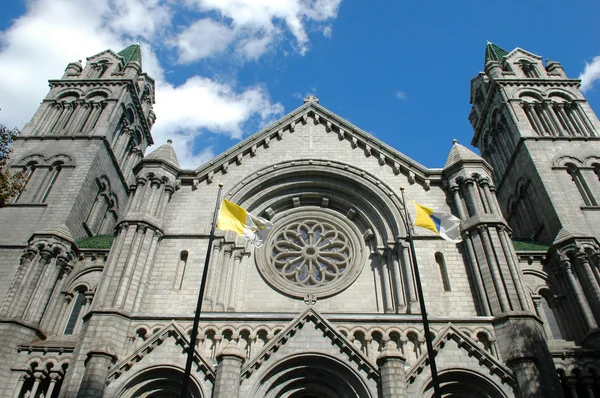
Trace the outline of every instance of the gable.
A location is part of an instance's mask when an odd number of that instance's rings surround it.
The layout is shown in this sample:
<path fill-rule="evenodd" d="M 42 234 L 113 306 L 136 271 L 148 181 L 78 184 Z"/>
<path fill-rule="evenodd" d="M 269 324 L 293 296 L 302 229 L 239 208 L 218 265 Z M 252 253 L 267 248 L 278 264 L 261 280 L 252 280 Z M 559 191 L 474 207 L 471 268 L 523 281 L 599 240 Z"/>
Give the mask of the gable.
<path fill-rule="evenodd" d="M 470 338 L 452 325 L 448 325 L 433 342 L 433 348 L 436 353 L 435 358 L 439 375 L 469 373 L 474 376 L 479 376 L 482 380 L 487 379 L 494 383 L 489 387 L 501 391 L 508 396 L 513 396 L 517 384 L 516 379 L 511 370 L 502 362 L 485 350 Z M 406 376 L 409 394 L 419 394 L 430 386 L 431 375 L 426 350 L 407 372 Z"/>
<path fill-rule="evenodd" d="M 540 61 L 541 63 L 542 57 L 526 50 L 517 47 L 506 55 L 505 58 L 509 62 L 516 59 L 517 60 L 521 59 L 526 58 L 530 59 L 533 62 Z"/>
<path fill-rule="evenodd" d="M 216 157 L 194 171 L 193 176 L 195 181 L 211 184 L 217 173 L 227 174 L 231 168 L 242 166 L 247 159 L 259 156 L 274 156 L 278 155 L 269 148 L 279 141 L 289 141 L 289 137 L 300 134 L 311 145 L 315 139 L 312 128 L 317 129 L 320 135 L 330 135 L 336 138 L 334 144 L 329 140 L 330 145 L 335 145 L 336 150 L 341 151 L 352 150 L 354 156 L 359 156 L 358 161 L 367 158 L 383 167 L 391 169 L 396 175 L 401 173 L 407 175 L 410 184 L 419 183 L 428 189 L 432 181 L 441 181 L 441 169 L 430 169 L 413 160 L 313 101 L 310 101 Z M 182 180 L 192 177 L 192 173 L 184 173 Z M 321 154 L 315 154 L 314 158 L 320 158 Z"/>
<path fill-rule="evenodd" d="M 379 378 L 379 371 L 357 348 L 348 341 L 344 335 L 335 329 L 331 324 L 312 308 L 309 308 L 293 321 L 265 346 L 261 352 L 257 354 L 253 360 L 245 364 L 242 370 L 242 379 L 249 379 L 255 374 L 264 374 L 268 368 L 279 361 L 295 355 L 313 353 L 317 355 L 327 355 L 338 360 L 350 363 L 352 367 L 366 379 L 377 382 Z"/>
<path fill-rule="evenodd" d="M 109 384 L 121 379 L 128 379 L 151 367 L 161 364 L 179 363 L 184 364 L 186 356 L 182 353 L 187 352 L 189 345 L 189 339 L 175 323 L 171 322 L 145 342 L 130 355 L 120 361 L 112 367 L 107 377 L 107 381 Z M 207 380 L 211 383 L 215 381 L 216 374 L 211 364 L 203 358 L 197 350 L 195 350 L 192 370 L 192 374 L 199 380 Z"/>

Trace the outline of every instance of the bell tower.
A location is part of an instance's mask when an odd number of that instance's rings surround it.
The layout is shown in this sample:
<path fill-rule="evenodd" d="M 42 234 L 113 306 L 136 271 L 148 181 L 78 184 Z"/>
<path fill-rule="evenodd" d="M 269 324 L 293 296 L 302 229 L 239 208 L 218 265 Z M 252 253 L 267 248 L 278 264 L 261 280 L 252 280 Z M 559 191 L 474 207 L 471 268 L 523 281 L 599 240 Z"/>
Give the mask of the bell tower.
<path fill-rule="evenodd" d="M 471 81 L 470 99 L 472 108 L 469 118 L 475 132 L 472 144 L 481 150 L 482 157 L 494 167 L 493 177 L 499 193 L 498 198 L 503 213 L 517 239 L 532 240 L 552 244 L 563 229 L 588 236 L 600 237 L 597 226 L 600 219 L 600 123 L 579 88 L 581 80 L 568 78 L 560 63 L 553 61 L 543 62 L 540 56 L 519 48 L 509 52 L 488 41 L 485 53 L 485 69 Z"/>
<path fill-rule="evenodd" d="M 10 236 L 0 236 L 0 241 L 25 242 L 35 231 L 30 228 L 45 229 L 65 225 L 75 238 L 111 233 L 118 219 L 123 214 L 134 179 L 132 168 L 142 159 L 145 149 L 152 144 L 151 129 L 155 116 L 152 107 L 154 100 L 154 80 L 142 71 L 142 58 L 139 44 L 134 44 L 118 53 L 108 50 L 87 58 L 85 68 L 80 61 L 69 63 L 61 79 L 49 80 L 50 90 L 30 122 L 26 124 L 15 141 L 10 165 L 13 170 L 25 170 L 27 178 L 24 188 L 0 214 L 0 222 L 13 224 L 16 219 L 29 220 L 10 232 Z"/>

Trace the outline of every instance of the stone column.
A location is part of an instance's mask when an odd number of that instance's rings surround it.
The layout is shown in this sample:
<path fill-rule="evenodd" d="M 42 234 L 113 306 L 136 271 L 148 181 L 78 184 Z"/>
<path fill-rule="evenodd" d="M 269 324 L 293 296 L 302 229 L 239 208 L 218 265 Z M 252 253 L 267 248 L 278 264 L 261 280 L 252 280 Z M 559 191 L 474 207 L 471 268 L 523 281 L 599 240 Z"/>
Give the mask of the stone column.
<path fill-rule="evenodd" d="M 61 292 L 67 279 L 72 271 L 73 267 L 65 262 L 61 264 L 62 269 L 58 281 L 52 294 L 52 298 L 48 305 L 48 311 L 44 315 L 42 320 L 41 327 L 45 329 L 50 333 L 54 333 L 54 324 L 57 318 L 59 318 L 61 313 L 63 304 L 60 299 Z"/>
<path fill-rule="evenodd" d="M 133 196 L 131 200 L 128 208 L 125 214 L 126 214 L 130 211 L 135 212 L 139 211 L 139 208 L 145 192 L 147 188 L 147 179 L 143 177 L 137 177 L 136 182 L 136 188 Z"/>
<path fill-rule="evenodd" d="M 241 261 L 243 257 L 243 252 L 237 249 L 234 254 L 234 261 L 231 278 L 231 285 L 228 302 L 227 310 L 231 311 L 235 311 L 236 304 L 237 298 L 238 282 L 239 269 L 241 265 Z"/>
<path fill-rule="evenodd" d="M 27 374 L 23 374 L 21 375 L 20 375 L 16 386 L 14 390 L 11 398 L 19 398 L 21 395 L 22 390 L 23 386 L 26 381 L 26 380 L 31 376 Z"/>
<path fill-rule="evenodd" d="M 410 259 L 410 253 L 409 255 L 410 245 L 406 242 L 402 242 L 400 246 L 401 251 L 402 255 L 402 263 L 406 289 L 408 298 L 407 307 L 407 312 L 412 313 L 420 313 L 420 306 L 412 304 L 417 302 L 417 298 L 416 298 L 414 281 Z"/>
<path fill-rule="evenodd" d="M 60 378 L 60 375 L 57 373 L 52 373 L 49 375 L 49 379 L 50 377 L 49 385 L 46 392 L 45 397 L 50 398 L 52 397 L 52 394 L 56 386 L 56 385 Z"/>
<path fill-rule="evenodd" d="M 136 230 L 133 242 L 132 242 L 126 263 L 125 263 L 113 305 L 115 308 L 123 308 L 129 289 L 130 283 L 133 276 L 139 255 L 139 251 L 145 236 L 148 225 L 144 224 L 138 224 Z"/>
<path fill-rule="evenodd" d="M 563 136 L 568 135 L 564 130 L 556 114 L 555 110 L 553 106 L 552 101 L 550 101 L 546 103 L 547 108 L 546 108 L 549 115 L 553 122 L 556 127 L 557 132 L 559 136 Z"/>
<path fill-rule="evenodd" d="M 221 311 L 225 309 L 225 299 L 227 291 L 227 287 L 230 271 L 230 261 L 233 249 L 232 245 L 227 245 L 224 249 L 224 254 L 222 263 L 220 267 L 221 269 L 220 279 L 219 283 L 217 287 L 217 292 L 216 309 Z"/>
<path fill-rule="evenodd" d="M 166 208 L 175 189 L 173 186 L 169 185 L 165 185 L 164 189 L 164 193 L 161 196 L 161 200 L 158 206 L 157 212 L 156 213 L 156 217 L 158 218 L 162 218 L 164 214 Z"/>
<path fill-rule="evenodd" d="M 48 307 L 47 305 L 58 282 L 60 274 L 69 261 L 71 256 L 59 256 L 55 261 L 51 263 L 45 272 L 41 282 L 40 287 L 36 293 L 36 300 L 31 310 L 31 316 L 30 318 L 32 322 L 38 324 L 41 320 L 44 312 Z"/>
<path fill-rule="evenodd" d="M 221 250 L 223 246 L 222 241 L 215 241 L 213 245 L 213 251 L 208 270 L 204 270 L 204 272 L 210 271 L 208 277 L 204 300 L 207 309 L 214 309 L 215 297 L 215 287 L 216 281 L 220 271 L 220 269 L 217 265 L 220 258 Z"/>
<path fill-rule="evenodd" d="M 560 260 L 560 266 L 567 280 L 569 287 L 573 294 L 582 316 L 587 332 L 591 329 L 598 328 L 588 304 L 585 299 L 581 286 L 573 274 L 572 268 L 569 258 L 563 255 Z"/>
<path fill-rule="evenodd" d="M 147 202 L 146 209 L 142 209 L 146 212 L 152 215 L 156 215 L 156 207 L 162 195 L 162 188 L 163 182 L 158 178 L 152 178 L 150 185 L 150 196 Z"/>
<path fill-rule="evenodd" d="M 28 274 L 24 284 L 25 288 L 20 293 L 22 298 L 20 304 L 16 309 L 16 311 L 12 316 L 24 317 L 35 298 L 34 292 L 37 290 L 39 284 L 41 283 L 40 278 L 47 265 L 51 262 L 53 254 L 48 248 L 45 248 L 40 251 L 40 257 L 38 261 L 34 263 L 30 273 Z"/>
<path fill-rule="evenodd" d="M 405 311 L 406 307 L 406 301 L 404 295 L 404 289 L 402 283 L 402 273 L 400 269 L 400 264 L 398 256 L 395 252 L 391 256 L 391 269 L 393 284 L 394 296 L 395 294 L 396 312 L 401 313 Z"/>
<path fill-rule="evenodd" d="M 103 396 L 103 392 L 106 385 L 106 381 L 110 366 L 116 362 L 117 357 L 113 349 L 107 345 L 103 345 L 92 350 L 88 353 L 87 358 L 84 375 L 77 396 L 83 398 L 99 398 Z"/>
<path fill-rule="evenodd" d="M 384 308 L 384 312 L 388 313 L 390 312 L 394 312 L 393 303 L 391 292 L 390 279 L 390 274 L 388 269 L 387 250 L 382 253 L 378 253 L 379 264 L 379 268 L 382 286 L 382 292 Z"/>
<path fill-rule="evenodd" d="M 467 194 L 467 206 L 471 217 L 472 216 L 477 215 L 483 213 L 480 201 L 478 199 L 477 195 L 475 191 L 474 180 L 470 178 L 462 180 L 466 188 Z"/>
<path fill-rule="evenodd" d="M 383 350 L 376 361 L 380 371 L 380 384 L 381 398 L 407 398 L 405 381 L 406 377 L 404 367 L 406 362 L 406 358 L 402 354 L 395 346 L 395 342 L 388 341 Z"/>
<path fill-rule="evenodd" d="M 30 392 L 29 397 L 36 397 L 37 392 L 39 388 L 43 374 L 42 372 L 41 372 L 38 371 L 34 372 L 34 379 L 35 377 L 34 383 Z"/>
<path fill-rule="evenodd" d="M 37 253 L 36 249 L 31 248 L 27 248 L 20 259 L 20 265 L 18 269 L 17 274 L 7 294 L 1 310 L 0 311 L 0 316 L 8 316 L 17 293 L 22 287 L 21 285 L 25 275 L 29 270 L 30 265 Z"/>
<path fill-rule="evenodd" d="M 150 277 L 154 264 L 154 262 L 158 245 L 164 234 L 160 231 L 153 231 L 153 234 L 151 242 L 150 250 L 145 262 L 137 293 L 134 300 L 133 308 L 133 312 L 137 312 L 140 310 L 145 293 L 148 286 L 150 282 Z"/>
<path fill-rule="evenodd" d="M 484 284 L 480 273 L 479 266 L 474 250 L 473 243 L 471 239 L 471 233 L 467 231 L 464 234 L 465 240 L 464 238 L 465 245 L 467 249 L 468 257 L 471 267 L 472 275 L 475 281 L 478 295 L 483 313 L 486 317 L 491 315 L 491 311 Z"/>
<path fill-rule="evenodd" d="M 578 269 L 581 270 L 581 278 L 579 279 L 586 282 L 588 288 L 585 293 L 590 303 L 595 316 L 597 320 L 600 320 L 600 287 L 597 282 L 589 261 L 588 254 L 583 251 L 579 251 L 577 254 Z"/>
<path fill-rule="evenodd" d="M 512 244 L 508 238 L 508 233 L 505 226 L 501 225 L 498 229 L 498 233 L 500 240 L 501 245 L 508 264 L 510 274 L 513 281 L 520 305 L 521 309 L 525 311 L 529 309 L 529 306 L 523 289 L 521 280 L 517 266 L 514 260 L 517 256 L 513 256 Z"/>
<path fill-rule="evenodd" d="M 489 236 L 485 227 L 481 226 L 477 228 L 481 237 L 488 262 L 488 263 L 493 282 L 502 312 L 506 312 L 510 310 L 510 306 L 508 300 L 506 292 L 502 279 L 499 268 Z"/>
<path fill-rule="evenodd" d="M 463 220 L 467 218 L 460 195 L 460 187 L 457 185 L 452 185 L 450 189 L 453 197 L 454 201 L 459 217 L 459 218 Z"/>
<path fill-rule="evenodd" d="M 244 361 L 244 357 L 235 342 L 231 341 L 228 345 L 217 357 L 217 363 L 218 361 L 213 398 L 239 398 L 239 391 L 242 365 Z"/>

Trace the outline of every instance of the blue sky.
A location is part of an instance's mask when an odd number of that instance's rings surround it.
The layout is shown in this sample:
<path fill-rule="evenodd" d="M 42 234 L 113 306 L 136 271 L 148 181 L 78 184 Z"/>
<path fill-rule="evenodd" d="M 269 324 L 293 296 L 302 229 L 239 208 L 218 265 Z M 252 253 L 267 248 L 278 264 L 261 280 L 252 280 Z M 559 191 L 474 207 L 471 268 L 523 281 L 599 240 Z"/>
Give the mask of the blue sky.
<path fill-rule="evenodd" d="M 442 167 L 454 138 L 469 145 L 473 134 L 468 120 L 470 79 L 483 69 L 485 42 L 489 40 L 509 51 L 519 46 L 547 59 L 560 61 L 570 77 L 584 79 L 585 94 L 596 113 L 600 108 L 600 2 L 539 0 L 492 2 L 477 1 L 431 2 L 320 0 L 189 0 L 185 1 L 99 0 L 93 2 L 68 0 L 2 1 L 0 16 L 0 123 L 21 127 L 31 117 L 48 90 L 46 80 L 60 77 L 67 63 L 112 48 L 118 51 L 133 41 L 141 41 L 145 70 L 157 80 L 157 122 L 153 131 L 157 145 L 171 138 L 183 165 L 191 169 L 302 104 L 302 98 L 308 94 L 319 96 L 321 104 L 427 167 Z"/>

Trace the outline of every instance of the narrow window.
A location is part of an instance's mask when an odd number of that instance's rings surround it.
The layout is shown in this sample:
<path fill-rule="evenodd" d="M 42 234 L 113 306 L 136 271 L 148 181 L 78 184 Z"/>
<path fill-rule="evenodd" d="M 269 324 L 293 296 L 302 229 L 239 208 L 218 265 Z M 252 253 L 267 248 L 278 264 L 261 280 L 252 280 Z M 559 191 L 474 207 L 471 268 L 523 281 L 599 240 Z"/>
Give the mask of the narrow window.
<path fill-rule="evenodd" d="M 48 184 L 41 199 L 41 203 L 45 203 L 51 191 L 54 186 L 59 175 L 62 169 L 62 165 L 60 163 L 53 166 L 50 172 L 52 173 Z"/>
<path fill-rule="evenodd" d="M 84 295 L 81 291 L 77 293 L 70 316 L 64 331 L 64 335 L 72 335 L 76 325 L 79 318 L 80 313 L 83 307 L 84 301 Z"/>
<path fill-rule="evenodd" d="M 552 334 L 551 339 L 562 339 L 564 338 L 559 325 L 557 317 L 554 311 L 553 305 L 551 305 L 551 301 L 545 296 L 542 296 L 541 305 L 545 315 L 548 322 L 548 325 Z"/>
<path fill-rule="evenodd" d="M 176 272 L 176 276 L 175 280 L 174 287 L 180 290 L 182 289 L 182 287 L 186 269 L 188 257 L 188 252 L 184 250 L 185 251 L 181 251 L 179 260 Z"/>
<path fill-rule="evenodd" d="M 439 268 L 443 286 L 445 292 L 450 292 L 451 290 L 450 282 L 443 254 L 440 252 L 436 252 L 435 255 L 435 259 L 437 263 Z"/>
<path fill-rule="evenodd" d="M 581 196 L 586 206 L 597 206 L 597 203 L 592 193 L 586 183 L 579 169 L 575 165 L 571 164 L 567 164 L 567 172 L 568 172 L 580 193 Z"/>
<path fill-rule="evenodd" d="M 597 164 L 593 164 L 594 171 L 600 182 L 600 164 L 596 163 Z"/>
<path fill-rule="evenodd" d="M 36 168 L 36 164 L 35 163 L 31 163 L 26 166 L 25 174 L 25 178 L 21 189 L 14 199 L 12 203 L 17 203 L 27 188 L 27 186 L 33 176 L 34 172 Z"/>
<path fill-rule="evenodd" d="M 526 61 L 522 61 L 520 64 L 522 70 L 525 75 L 525 77 L 530 78 L 538 78 L 540 77 L 539 73 L 537 69 L 534 65 L 533 63 Z"/>

